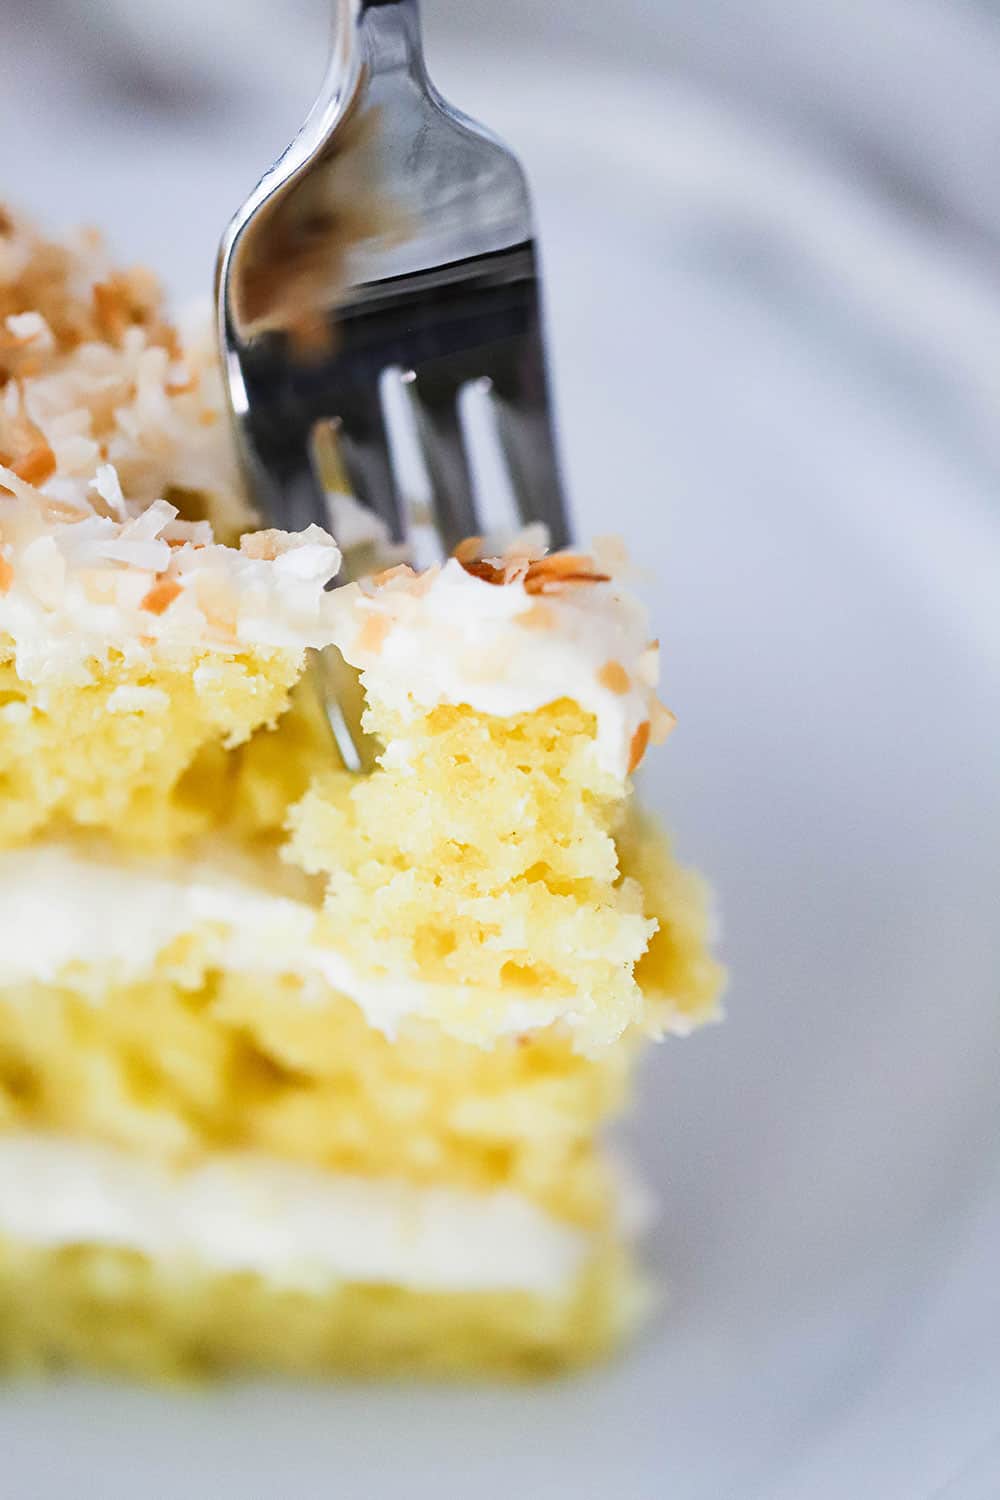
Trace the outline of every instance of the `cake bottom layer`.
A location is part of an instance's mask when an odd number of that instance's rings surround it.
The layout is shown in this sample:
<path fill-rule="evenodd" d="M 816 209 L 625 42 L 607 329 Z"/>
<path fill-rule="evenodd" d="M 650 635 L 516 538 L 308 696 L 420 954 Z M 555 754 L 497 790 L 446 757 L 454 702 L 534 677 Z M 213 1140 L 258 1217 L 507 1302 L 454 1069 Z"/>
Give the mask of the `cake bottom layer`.
<path fill-rule="evenodd" d="M 72 1136 L 17 1131 L 0 1134 L 0 1366 L 18 1371 L 72 1366 L 153 1378 L 180 1378 L 226 1372 L 309 1374 L 539 1374 L 591 1360 L 614 1346 L 640 1312 L 641 1293 L 626 1245 L 642 1227 L 644 1195 L 619 1169 L 616 1212 L 589 1232 L 551 1215 L 514 1191 L 475 1192 L 384 1177 L 351 1176 L 252 1153 L 210 1153 L 183 1167 Z"/>
<path fill-rule="evenodd" d="M 191 1380 L 226 1374 L 246 1374 L 468 1377 L 472 1375 L 532 1378 L 557 1372 L 607 1354 L 638 1318 L 643 1298 L 626 1255 L 619 1249 L 605 1249 L 592 1258 L 571 1287 L 554 1294 L 509 1290 L 433 1292 L 388 1285 L 334 1282 L 322 1289 L 288 1288 L 251 1272 L 223 1273 L 190 1264 L 182 1266 L 132 1251 L 85 1245 L 46 1247 L 0 1238 L 0 1367 L 18 1375 L 73 1368 L 154 1380 Z"/>

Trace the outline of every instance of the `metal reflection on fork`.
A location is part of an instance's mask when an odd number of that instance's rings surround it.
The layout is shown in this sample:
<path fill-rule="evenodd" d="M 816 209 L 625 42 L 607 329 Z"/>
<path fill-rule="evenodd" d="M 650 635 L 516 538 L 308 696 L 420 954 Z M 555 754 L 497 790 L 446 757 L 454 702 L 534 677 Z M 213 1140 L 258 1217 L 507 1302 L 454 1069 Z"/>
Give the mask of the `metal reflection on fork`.
<path fill-rule="evenodd" d="M 239 445 L 255 498 L 270 523 L 291 530 L 328 521 L 327 495 L 317 465 L 315 438 L 321 427 L 335 438 L 339 462 L 354 498 L 374 514 L 395 541 L 406 543 L 410 523 L 393 458 L 383 397 L 385 378 L 402 380 L 413 406 L 430 482 L 434 526 L 442 554 L 482 531 L 472 463 L 460 416 L 460 395 L 469 384 L 486 385 L 520 520 L 546 523 L 553 547 L 569 541 L 558 468 L 540 318 L 539 287 L 530 199 L 523 171 L 512 153 L 483 128 L 445 102 L 428 79 L 422 53 L 417 0 L 336 0 L 332 54 L 319 97 L 296 140 L 264 177 L 225 231 L 217 267 L 219 336 Z M 357 770 L 370 766 L 372 747 L 360 730 L 357 693 L 336 653 L 326 652 L 322 666 L 327 711 L 345 764 Z"/>

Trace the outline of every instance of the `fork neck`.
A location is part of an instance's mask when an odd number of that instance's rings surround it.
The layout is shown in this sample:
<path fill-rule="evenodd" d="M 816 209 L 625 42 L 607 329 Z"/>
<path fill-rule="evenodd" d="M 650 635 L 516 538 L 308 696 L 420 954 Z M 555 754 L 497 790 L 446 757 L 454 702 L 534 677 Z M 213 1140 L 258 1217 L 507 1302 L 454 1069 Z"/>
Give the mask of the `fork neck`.
<path fill-rule="evenodd" d="M 413 74 L 424 75 L 424 69 L 419 0 L 336 0 L 334 16 L 335 37 L 349 37 L 367 63 L 372 73 L 384 74 L 402 69 Z"/>

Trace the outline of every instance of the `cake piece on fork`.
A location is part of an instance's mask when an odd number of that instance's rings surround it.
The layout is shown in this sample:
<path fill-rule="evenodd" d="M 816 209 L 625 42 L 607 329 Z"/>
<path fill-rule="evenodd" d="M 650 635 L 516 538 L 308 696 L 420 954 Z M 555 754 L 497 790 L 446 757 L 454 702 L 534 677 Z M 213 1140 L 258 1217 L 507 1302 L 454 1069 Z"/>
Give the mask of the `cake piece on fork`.
<path fill-rule="evenodd" d="M 326 927 L 345 963 L 341 980 L 346 993 L 364 991 L 373 1016 L 382 1003 L 387 1021 L 420 998 L 420 1012 L 456 1035 L 485 1046 L 504 1034 L 526 1034 L 555 1023 L 586 1053 L 612 1045 L 631 1027 L 654 1035 L 672 1027 L 684 1030 L 711 1010 L 715 978 L 707 968 L 704 985 L 674 987 L 669 967 L 645 993 L 635 972 L 659 926 L 656 890 L 645 890 L 624 863 L 619 838 L 642 859 L 661 837 L 650 825 L 639 825 L 631 808 L 631 778 L 650 743 L 663 741 L 674 720 L 657 700 L 658 652 L 641 605 L 616 579 L 620 549 L 606 544 L 605 555 L 545 554 L 542 538 L 526 534 L 500 556 L 483 557 L 474 539 L 443 565 L 418 574 L 405 565 L 337 593 L 334 638 L 347 660 L 362 670 L 367 727 L 385 746 L 375 773 L 359 780 L 333 772 L 292 811 L 292 858 L 327 877 Z M 681 883 L 667 875 L 673 901 L 684 904 Z M 701 897 L 689 884 L 686 901 L 693 910 Z"/>

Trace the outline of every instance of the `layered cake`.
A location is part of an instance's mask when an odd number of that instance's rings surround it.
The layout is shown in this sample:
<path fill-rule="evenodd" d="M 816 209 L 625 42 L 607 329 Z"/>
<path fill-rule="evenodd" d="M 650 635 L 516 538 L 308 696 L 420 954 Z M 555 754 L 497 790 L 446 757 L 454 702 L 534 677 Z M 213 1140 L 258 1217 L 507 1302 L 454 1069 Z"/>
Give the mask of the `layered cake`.
<path fill-rule="evenodd" d="M 606 1125 L 625 1105 L 636 1060 L 652 1037 L 685 1032 L 715 1015 L 720 973 L 709 951 L 705 891 L 632 800 L 632 773 L 672 724 L 657 698 L 657 648 L 613 546 L 553 555 L 529 532 L 504 547 L 470 538 L 448 562 L 418 573 L 402 563 L 361 583 L 332 588 L 340 553 L 328 532 L 257 530 L 237 475 L 211 345 L 168 324 L 150 276 L 110 271 L 96 236 L 53 245 L 7 215 L 0 216 L 0 1358 L 14 1370 L 74 1365 L 157 1377 L 244 1370 L 472 1373 L 552 1371 L 605 1353 L 634 1322 L 643 1302 L 629 1188 L 601 1142 Z M 342 770 L 305 666 L 310 651 L 338 649 L 359 671 L 380 760 L 367 777 Z"/>

